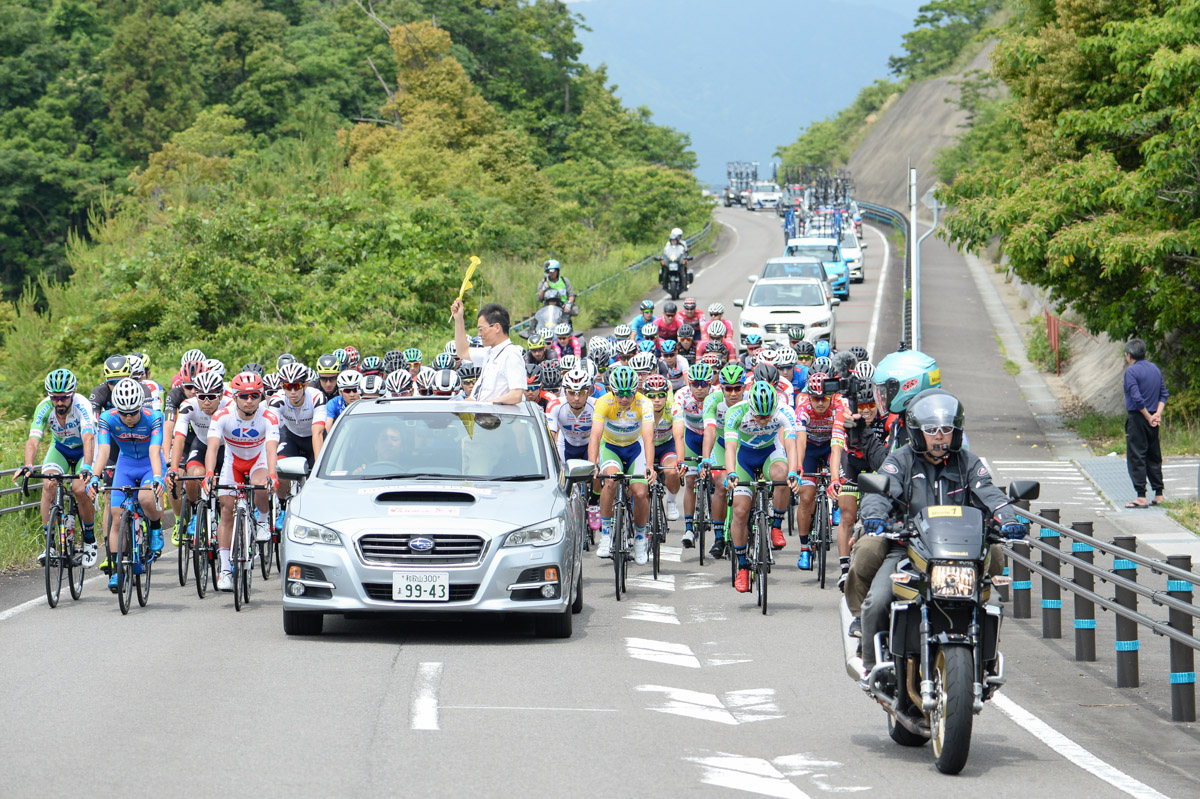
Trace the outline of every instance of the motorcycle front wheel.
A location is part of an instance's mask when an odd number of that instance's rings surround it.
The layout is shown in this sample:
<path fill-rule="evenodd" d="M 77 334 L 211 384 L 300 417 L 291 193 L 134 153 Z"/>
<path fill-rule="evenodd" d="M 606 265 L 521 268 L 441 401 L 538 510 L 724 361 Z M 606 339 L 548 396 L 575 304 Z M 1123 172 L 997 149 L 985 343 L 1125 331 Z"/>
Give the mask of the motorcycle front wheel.
<path fill-rule="evenodd" d="M 965 646 L 946 646 L 939 649 L 936 656 L 933 678 L 937 704 L 930 715 L 930 728 L 936 767 L 942 773 L 957 774 L 964 768 L 968 758 L 973 724 L 972 691 L 973 658 L 971 649 Z"/>

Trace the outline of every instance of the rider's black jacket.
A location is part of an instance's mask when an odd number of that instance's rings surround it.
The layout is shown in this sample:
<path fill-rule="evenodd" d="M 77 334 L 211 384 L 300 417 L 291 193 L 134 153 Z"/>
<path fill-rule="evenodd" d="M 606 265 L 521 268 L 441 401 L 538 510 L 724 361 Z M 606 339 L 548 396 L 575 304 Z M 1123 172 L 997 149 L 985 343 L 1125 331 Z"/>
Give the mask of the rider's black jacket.
<path fill-rule="evenodd" d="M 888 495 L 866 494 L 861 500 L 860 517 L 864 519 L 889 519 L 904 521 L 932 505 L 971 505 L 992 515 L 1001 523 L 1018 521 L 1015 510 L 1003 492 L 992 483 L 990 472 L 980 458 L 966 450 L 950 453 L 942 463 L 932 464 L 906 444 L 889 454 L 878 472 L 888 479 Z"/>

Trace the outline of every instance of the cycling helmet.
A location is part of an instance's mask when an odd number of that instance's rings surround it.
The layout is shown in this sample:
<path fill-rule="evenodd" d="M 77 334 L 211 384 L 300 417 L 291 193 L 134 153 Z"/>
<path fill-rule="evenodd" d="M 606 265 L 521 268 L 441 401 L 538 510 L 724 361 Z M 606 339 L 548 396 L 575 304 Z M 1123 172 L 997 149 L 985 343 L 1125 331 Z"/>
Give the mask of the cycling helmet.
<path fill-rule="evenodd" d="M 384 382 L 382 377 L 372 374 L 363 374 L 360 383 L 360 393 L 365 396 L 369 394 L 378 396 L 383 394 Z"/>
<path fill-rule="evenodd" d="M 180 371 L 179 375 L 183 383 L 191 382 L 195 380 L 196 376 L 204 371 L 204 364 L 201 362 L 192 361 L 183 365 Z"/>
<path fill-rule="evenodd" d="M 143 358 L 136 354 L 131 354 L 127 357 L 130 370 L 130 376 L 136 379 L 144 377 L 146 370 L 145 364 Z"/>
<path fill-rule="evenodd" d="M 256 362 L 252 362 L 247 364 L 239 371 L 244 372 L 252 372 L 258 375 L 260 378 L 266 375 L 266 369 L 260 364 Z"/>
<path fill-rule="evenodd" d="M 720 367 L 722 360 L 721 356 L 717 353 L 709 351 L 700 357 L 700 362 L 708 365 L 715 370 Z"/>
<path fill-rule="evenodd" d="M 790 341 L 800 341 L 804 335 L 804 328 L 800 325 L 792 325 L 788 327 L 787 333 Z"/>
<path fill-rule="evenodd" d="M 830 343 L 826 340 L 821 340 L 816 343 L 815 348 L 815 353 L 817 357 L 829 357 L 831 353 Z"/>
<path fill-rule="evenodd" d="M 432 368 L 439 371 L 454 368 L 455 357 L 449 353 L 443 352 L 435 356 L 432 363 Z"/>
<path fill-rule="evenodd" d="M 655 353 L 656 349 L 655 341 L 649 339 L 645 339 L 637 343 L 637 347 L 640 352 L 649 353 Z"/>
<path fill-rule="evenodd" d="M 743 367 L 735 363 L 730 363 L 720 370 L 719 379 L 721 384 L 726 386 L 733 385 L 740 385 L 744 384 L 745 374 Z"/>
<path fill-rule="evenodd" d="M 678 308 L 675 303 L 671 301 L 667 301 L 663 306 L 663 311 L 664 315 L 669 315 L 677 313 Z"/>
<path fill-rule="evenodd" d="M 333 355 L 337 360 L 339 365 L 339 369 L 343 369 L 348 368 L 348 354 L 344 348 L 339 348 L 334 350 Z"/>
<path fill-rule="evenodd" d="M 390 372 L 385 380 L 385 388 L 390 396 L 403 396 L 408 394 L 412 388 L 413 379 L 410 373 L 406 370 L 402 368 Z"/>
<path fill-rule="evenodd" d="M 531 351 L 546 349 L 546 343 L 543 337 L 539 334 L 535 334 L 528 339 L 527 349 Z"/>
<path fill-rule="evenodd" d="M 616 395 L 633 395 L 637 390 L 639 379 L 636 372 L 628 366 L 618 365 L 610 371 L 608 382 L 610 390 Z"/>
<path fill-rule="evenodd" d="M 632 327 L 627 324 L 619 324 L 614 330 L 614 336 L 619 339 L 628 338 L 632 335 L 633 331 Z"/>
<path fill-rule="evenodd" d="M 356 370 L 348 369 L 339 374 L 337 380 L 337 387 L 339 391 L 346 389 L 357 389 L 361 383 L 362 373 Z"/>
<path fill-rule="evenodd" d="M 444 347 L 443 352 L 451 355 L 457 357 L 457 344 L 455 340 L 450 340 Z"/>
<path fill-rule="evenodd" d="M 477 381 L 481 374 L 481 367 L 469 361 L 462 364 L 457 371 L 462 381 Z"/>
<path fill-rule="evenodd" d="M 384 369 L 383 360 L 377 356 L 368 356 L 362 360 L 361 367 L 361 371 L 366 375 L 374 375 L 382 377 L 384 373 Z"/>
<path fill-rule="evenodd" d="M 578 367 L 580 359 L 573 354 L 568 353 L 562 356 L 558 362 L 558 368 L 564 373 Z"/>
<path fill-rule="evenodd" d="M 677 346 L 676 340 L 667 339 L 662 343 L 661 347 L 662 355 L 671 356 L 675 354 Z"/>
<path fill-rule="evenodd" d="M 616 352 L 618 355 L 625 356 L 631 355 L 637 351 L 638 351 L 638 345 L 632 341 L 627 339 L 623 339 L 618 341 L 615 347 Z"/>
<path fill-rule="evenodd" d="M 346 363 L 348 367 L 352 368 L 357 367 L 360 361 L 360 355 L 357 349 L 351 345 L 344 348 L 347 358 Z"/>
<path fill-rule="evenodd" d="M 386 352 L 383 358 L 383 367 L 385 372 L 389 374 L 399 369 L 403 368 L 405 361 L 403 351 L 393 349 Z"/>
<path fill-rule="evenodd" d="M 854 345 L 847 351 L 853 354 L 857 362 L 868 361 L 868 354 L 866 348 L 860 345 Z"/>
<path fill-rule="evenodd" d="M 412 381 L 414 387 L 417 393 L 422 396 L 427 396 L 431 394 L 432 390 L 433 380 L 436 373 L 429 367 L 422 366 L 419 370 L 417 374 Z"/>
<path fill-rule="evenodd" d="M 859 404 L 869 404 L 878 402 L 875 385 L 869 380 L 859 380 L 856 399 Z"/>
<path fill-rule="evenodd" d="M 230 388 L 234 393 L 249 392 L 263 392 L 263 381 L 261 376 L 253 372 L 241 372 L 233 377 L 230 383 Z"/>
<path fill-rule="evenodd" d="M 148 372 L 151 366 L 151 359 L 149 354 L 142 352 L 138 352 L 133 355 L 137 355 L 142 361 L 144 369 Z"/>
<path fill-rule="evenodd" d="M 651 373 L 645 380 L 643 387 L 644 393 L 667 393 L 670 387 L 666 377 L 659 373 Z"/>
<path fill-rule="evenodd" d="M 202 362 L 206 359 L 204 353 L 198 349 L 190 349 L 184 353 L 181 359 L 181 367 L 188 362 Z"/>
<path fill-rule="evenodd" d="M 911 400 L 925 389 L 940 387 L 940 370 L 935 359 L 921 352 L 913 350 L 906 350 L 892 353 L 886 356 L 876 365 L 873 379 L 880 388 L 881 407 L 886 405 L 891 413 L 903 413 Z M 897 383 L 896 393 L 889 398 L 887 394 L 886 386 L 889 379 L 895 379 Z"/>
<path fill-rule="evenodd" d="M 336 377 L 340 370 L 340 366 L 336 357 L 332 354 L 323 354 L 318 359 L 316 365 L 316 370 L 319 376 L 324 377 Z"/>
<path fill-rule="evenodd" d="M 831 359 L 827 356 L 819 356 L 813 360 L 810 368 L 810 372 L 822 372 L 828 375 L 833 372 L 833 364 Z"/>
<path fill-rule="evenodd" d="M 119 380 L 113 388 L 111 395 L 112 404 L 119 412 L 130 413 L 141 410 L 146 398 L 144 388 L 136 381 L 128 376 Z"/>
<path fill-rule="evenodd" d="M 854 367 L 853 374 L 862 381 L 866 382 L 870 382 L 873 378 L 875 372 L 875 368 L 869 361 L 863 360 Z"/>
<path fill-rule="evenodd" d="M 603 337 L 599 336 L 593 336 L 588 342 L 587 351 L 590 356 L 594 358 L 599 357 L 611 357 L 611 343 Z"/>
<path fill-rule="evenodd" d="M 579 391 L 589 390 L 592 386 L 593 380 L 585 370 L 580 368 L 576 368 L 565 373 L 562 378 L 562 385 L 565 389 L 578 392 Z"/>
<path fill-rule="evenodd" d="M 797 358 L 796 352 L 793 348 L 784 346 L 775 351 L 775 365 L 781 369 L 792 367 L 796 364 Z"/>
<path fill-rule="evenodd" d="M 776 350 L 765 348 L 761 348 L 755 355 L 755 361 L 756 365 L 765 363 L 770 364 L 774 364 L 776 361 L 777 354 Z"/>
<path fill-rule="evenodd" d="M 654 356 L 650 353 L 646 352 L 638 352 L 630 361 L 629 365 L 633 368 L 635 372 L 642 373 L 649 372 L 654 369 L 656 364 Z"/>
<path fill-rule="evenodd" d="M 719 302 L 713 302 L 708 308 L 708 315 L 720 315 L 725 313 L 724 306 Z"/>
<path fill-rule="evenodd" d="M 729 355 L 729 348 L 721 340 L 710 340 L 705 349 L 705 353 L 712 353 L 723 359 L 727 359 Z"/>
<path fill-rule="evenodd" d="M 654 307 L 653 301 L 647 300 L 643 300 L 640 304 L 640 310 L 643 312 L 648 311 L 652 311 Z"/>
<path fill-rule="evenodd" d="M 826 396 L 830 395 L 826 391 L 826 382 L 828 378 L 827 374 L 823 372 L 813 372 L 809 374 L 808 383 L 808 393 L 812 396 Z"/>
<path fill-rule="evenodd" d="M 216 373 L 223 381 L 226 374 L 226 367 L 222 361 L 215 359 L 207 359 L 204 363 L 204 371 Z"/>
<path fill-rule="evenodd" d="M 711 321 L 707 327 L 706 331 L 710 339 L 716 340 L 723 339 L 729 331 L 722 321 Z"/>
<path fill-rule="evenodd" d="M 289 364 L 297 361 L 296 357 L 290 353 L 283 353 L 277 357 L 276 365 L 278 370 L 282 371 L 283 367 Z"/>
<path fill-rule="evenodd" d="M 281 381 L 279 373 L 267 373 L 263 378 L 264 389 L 267 394 L 272 394 L 279 391 L 281 387 Z"/>
<path fill-rule="evenodd" d="M 755 380 L 770 383 L 773 387 L 779 382 L 780 378 L 779 370 L 773 364 L 767 363 L 762 363 L 755 367 L 753 374 Z"/>
<path fill-rule="evenodd" d="M 563 372 L 558 363 L 550 363 L 543 366 L 542 373 L 542 387 L 547 391 L 553 393 L 557 393 L 561 385 Z"/>
<path fill-rule="evenodd" d="M 423 355 L 420 349 L 414 348 L 409 348 L 403 351 L 403 357 L 408 364 L 416 363 L 419 364 L 423 361 Z"/>
<path fill-rule="evenodd" d="M 554 259 L 549 259 L 544 262 L 544 273 L 548 274 L 552 271 L 556 271 L 561 269 L 560 262 Z"/>
<path fill-rule="evenodd" d="M 682 324 L 677 331 L 677 339 L 695 339 L 695 329 L 689 324 Z"/>
<path fill-rule="evenodd" d="M 697 303 L 694 297 L 686 297 L 683 302 L 683 306 L 684 310 L 690 313 L 695 311 L 697 307 Z"/>
<path fill-rule="evenodd" d="M 318 382 L 319 376 L 316 370 L 310 367 L 308 369 L 308 382 L 313 383 Z"/>
<path fill-rule="evenodd" d="M 750 413 L 756 416 L 764 417 L 773 415 L 778 407 L 778 395 L 775 387 L 772 383 L 757 379 L 751 386 L 747 399 L 749 406 Z"/>
<path fill-rule="evenodd" d="M 949 451 L 956 452 L 962 448 L 964 417 L 964 409 L 960 401 L 948 392 L 936 388 L 922 391 L 911 400 L 908 407 L 905 428 L 910 445 L 917 453 L 926 452 L 925 440 L 921 427 L 926 426 L 952 426 L 954 430 Z"/>
<path fill-rule="evenodd" d="M 559 322 L 554 329 L 555 336 L 568 337 L 572 334 L 572 326 L 567 322 Z"/>
<path fill-rule="evenodd" d="M 224 387 L 223 380 L 216 372 L 206 371 L 200 373 L 195 379 L 196 390 L 198 394 L 222 394 Z"/>
<path fill-rule="evenodd" d="M 540 389 L 542 378 L 542 365 L 529 363 L 526 366 L 526 390 Z"/>
<path fill-rule="evenodd" d="M 596 363 L 589 358 L 584 358 L 580 365 L 580 368 L 587 372 L 590 378 L 594 381 L 600 372 L 600 367 L 598 367 Z M 607 363 L 605 367 L 607 369 Z"/>
<path fill-rule="evenodd" d="M 797 343 L 795 348 L 797 353 L 797 357 L 802 356 L 815 357 L 815 348 L 812 342 L 802 340 Z"/>
<path fill-rule="evenodd" d="M 481 348 L 484 346 L 482 338 L 478 335 L 475 335 L 468 338 L 468 346 L 471 348 Z"/>
<path fill-rule="evenodd" d="M 761 347 L 763 343 L 762 336 L 756 333 L 750 333 L 745 338 L 745 343 L 747 347 Z"/>
<path fill-rule="evenodd" d="M 291 384 L 306 383 L 308 372 L 307 367 L 298 362 L 287 363 L 279 372 L 281 383 Z"/>
<path fill-rule="evenodd" d="M 48 394 L 74 394 L 78 385 L 77 379 L 70 370 L 60 368 L 49 373 L 45 379 L 45 389 Z"/>
<path fill-rule="evenodd" d="M 641 330 L 641 334 L 644 339 L 655 339 L 658 335 L 658 326 L 652 323 L 647 324 L 642 326 Z"/>
<path fill-rule="evenodd" d="M 687 373 L 687 377 L 690 382 L 701 382 L 707 384 L 711 384 L 713 373 L 713 368 L 707 363 L 700 362 L 690 366 Z"/>

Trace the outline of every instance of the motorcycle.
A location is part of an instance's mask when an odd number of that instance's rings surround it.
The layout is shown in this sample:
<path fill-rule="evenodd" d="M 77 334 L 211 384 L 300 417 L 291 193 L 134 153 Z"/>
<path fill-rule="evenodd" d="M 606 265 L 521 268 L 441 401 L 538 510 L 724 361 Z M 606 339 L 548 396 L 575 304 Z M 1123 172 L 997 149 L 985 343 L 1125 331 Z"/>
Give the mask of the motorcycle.
<path fill-rule="evenodd" d="M 562 306 L 555 304 L 546 304 L 535 313 L 527 337 L 532 337 L 539 334 L 544 338 L 550 338 L 557 324 L 568 319 Z"/>
<path fill-rule="evenodd" d="M 995 525 L 978 509 L 970 506 L 940 505 L 925 508 L 906 524 L 893 526 L 892 535 L 906 545 L 906 556 L 892 575 L 893 597 L 887 630 L 860 645 L 873 646 L 877 663 L 867 675 L 857 649 L 859 641 L 846 633 L 851 617 L 844 599 L 841 606 L 847 673 L 867 686 L 863 689 L 888 712 L 888 735 L 901 746 L 918 747 L 931 740 L 936 767 L 943 773 L 957 774 L 964 768 L 969 754 L 974 716 L 1005 682 L 1003 654 L 997 649 L 1002 615 L 1000 606 L 988 604 L 994 581 L 988 576 L 990 545 L 1002 540 Z M 1038 498 L 1040 487 L 1037 481 L 1013 481 L 1008 487 L 1009 501 Z M 888 480 L 880 474 L 863 474 L 857 479 L 860 492 L 885 494 Z"/>
<path fill-rule="evenodd" d="M 681 295 L 695 277 L 687 267 L 689 261 L 686 249 L 680 245 L 667 245 L 660 260 L 660 286 L 674 300 L 678 300 Z"/>

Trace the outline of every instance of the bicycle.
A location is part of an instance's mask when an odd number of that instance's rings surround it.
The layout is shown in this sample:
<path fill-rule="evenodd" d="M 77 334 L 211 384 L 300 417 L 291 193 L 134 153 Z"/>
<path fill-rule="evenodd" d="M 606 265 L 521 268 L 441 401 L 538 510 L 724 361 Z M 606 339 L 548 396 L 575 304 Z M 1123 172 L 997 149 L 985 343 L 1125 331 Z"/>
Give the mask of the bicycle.
<path fill-rule="evenodd" d="M 264 542 L 254 542 L 259 554 L 259 563 L 262 576 L 264 581 L 268 579 L 272 569 L 272 564 L 276 562 L 279 556 L 279 537 L 280 531 L 276 529 L 277 504 L 278 500 L 275 491 L 270 491 L 269 494 L 267 515 L 269 528 L 271 533 L 270 539 Z"/>
<path fill-rule="evenodd" d="M 628 570 L 628 562 L 633 559 L 632 544 L 634 535 L 632 494 L 630 490 L 633 476 L 622 473 L 600 475 L 599 480 L 616 480 L 617 491 L 613 506 L 613 528 L 610 555 L 613 561 L 616 599 L 620 602 L 621 594 L 625 592 Z"/>
<path fill-rule="evenodd" d="M 693 524 L 699 556 L 699 565 L 704 566 L 706 532 L 712 529 L 711 504 L 712 496 L 715 490 L 711 471 L 707 469 L 700 469 L 697 474 L 694 488 L 696 496 Z M 702 459 L 685 459 L 683 463 L 694 467 L 698 466 Z"/>
<path fill-rule="evenodd" d="M 202 497 L 197 509 L 198 513 L 195 536 L 192 546 L 192 561 L 198 597 L 205 598 L 210 577 L 215 587 L 219 574 L 219 548 L 218 539 L 219 507 L 216 490 L 208 492 L 208 497 Z"/>
<path fill-rule="evenodd" d="M 820 588 L 824 590 L 826 583 L 826 567 L 829 550 L 833 543 L 831 502 L 827 492 L 830 484 L 830 473 L 824 469 L 817 473 L 805 473 L 802 477 L 816 480 L 816 493 L 810 544 L 816 562 L 815 567 Z"/>
<path fill-rule="evenodd" d="M 657 478 L 654 484 L 650 489 L 651 511 L 648 528 L 648 544 L 651 548 L 649 553 L 653 566 L 653 576 L 656 581 L 660 573 L 661 563 L 661 545 L 666 541 L 669 525 L 665 512 L 665 501 L 666 491 L 664 478 L 665 468 L 660 466 L 656 468 Z"/>
<path fill-rule="evenodd" d="M 49 606 L 54 609 L 59 602 L 64 566 L 68 574 L 68 585 L 73 601 L 81 597 L 85 568 L 82 561 L 82 540 L 76 542 L 76 531 L 81 525 L 77 524 L 78 507 L 74 492 L 69 488 L 64 487 L 64 483 L 76 479 L 78 475 L 59 472 L 52 473 L 28 472 L 23 477 L 21 491 L 23 496 L 29 497 L 28 483 L 30 479 L 52 479 L 56 484 L 54 499 L 51 506 L 44 537 L 45 548 L 44 565 L 46 594 Z"/>
<path fill-rule="evenodd" d="M 188 498 L 185 491 L 182 499 L 180 515 L 177 523 L 179 531 L 180 544 L 177 548 L 177 567 L 179 586 L 186 586 L 188 573 L 192 566 L 195 535 L 189 531 L 192 519 L 196 514 L 194 507 L 198 507 L 203 500 L 199 499 L 194 503 Z M 202 476 L 189 476 L 177 475 L 171 489 L 171 495 L 173 499 L 178 498 L 179 483 L 204 480 Z"/>
<path fill-rule="evenodd" d="M 152 564 L 155 556 L 150 547 L 149 522 L 143 515 L 136 496 L 142 487 L 127 486 L 123 487 L 101 487 L 100 493 L 125 492 L 125 498 L 121 505 L 122 512 L 119 531 L 117 573 L 118 577 L 117 596 L 122 615 L 126 615 L 132 605 L 133 588 L 136 586 L 139 607 L 145 607 L 149 597 Z M 155 493 L 155 508 L 161 511 L 161 501 Z"/>
<path fill-rule="evenodd" d="M 231 485 L 216 485 L 210 493 L 215 494 L 220 490 L 229 490 L 234 491 L 235 506 L 234 511 L 234 532 L 230 555 L 232 570 L 235 611 L 240 611 L 243 605 L 248 605 L 251 588 L 255 545 L 255 532 L 254 515 L 252 511 L 255 490 L 270 490 L 267 485 L 235 483 Z"/>

